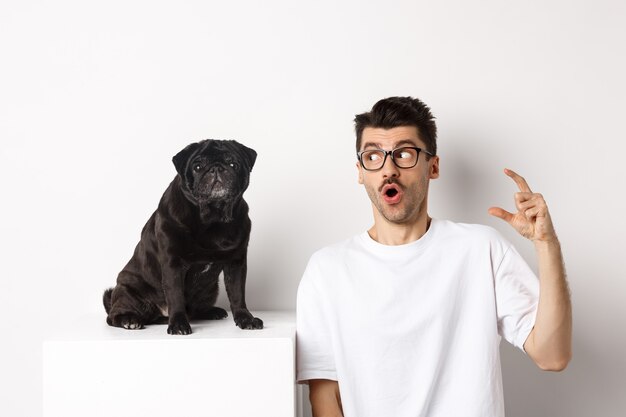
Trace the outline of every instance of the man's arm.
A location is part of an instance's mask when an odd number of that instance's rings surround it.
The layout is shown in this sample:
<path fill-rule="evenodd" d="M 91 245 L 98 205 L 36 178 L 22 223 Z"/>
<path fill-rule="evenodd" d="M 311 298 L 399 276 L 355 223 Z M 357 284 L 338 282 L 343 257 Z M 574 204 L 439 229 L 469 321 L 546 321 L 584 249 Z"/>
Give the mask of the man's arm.
<path fill-rule="evenodd" d="M 534 242 L 539 263 L 540 295 L 535 324 L 524 344 L 524 349 L 534 362 L 543 370 L 559 371 L 565 369 L 572 356 L 571 340 L 572 336 L 572 315 L 570 295 L 566 279 L 560 244 L 557 238 L 545 200 L 541 194 L 533 193 L 524 179 L 513 171 L 508 169 L 504 172 L 515 181 L 521 190 L 514 195 L 518 212 L 514 214 L 498 207 L 489 208 L 489 213 L 506 221 L 521 234 Z"/>
<path fill-rule="evenodd" d="M 339 386 L 337 381 L 322 379 L 309 380 L 309 396 L 312 407 L 313 417 L 343 417 L 343 412 L 339 390 Z"/>
<path fill-rule="evenodd" d="M 572 356 L 571 346 L 572 322 L 571 302 L 563 264 L 560 245 L 557 239 L 550 241 L 534 242 L 539 262 L 540 292 L 539 302 L 535 324 L 524 345 L 524 349 L 539 367 L 544 370 L 559 371 L 564 370 Z"/>

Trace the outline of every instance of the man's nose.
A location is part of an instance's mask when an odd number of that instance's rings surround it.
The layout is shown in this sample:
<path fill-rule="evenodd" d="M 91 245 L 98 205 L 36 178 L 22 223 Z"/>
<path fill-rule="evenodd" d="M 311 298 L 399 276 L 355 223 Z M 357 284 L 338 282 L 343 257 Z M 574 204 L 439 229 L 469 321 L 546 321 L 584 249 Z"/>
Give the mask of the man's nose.
<path fill-rule="evenodd" d="M 384 178 L 391 177 L 397 177 L 399 174 L 399 169 L 393 161 L 391 157 L 391 155 L 387 155 L 387 157 L 381 169 Z"/>

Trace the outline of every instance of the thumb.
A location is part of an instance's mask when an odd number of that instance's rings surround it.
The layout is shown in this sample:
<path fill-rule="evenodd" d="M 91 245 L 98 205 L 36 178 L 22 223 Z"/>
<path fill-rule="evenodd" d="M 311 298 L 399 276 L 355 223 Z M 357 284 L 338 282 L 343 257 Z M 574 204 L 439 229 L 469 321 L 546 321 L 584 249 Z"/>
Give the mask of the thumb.
<path fill-rule="evenodd" d="M 509 223 L 511 222 L 514 216 L 513 214 L 499 207 L 492 207 L 488 209 L 489 214 L 493 216 L 497 217 Z"/>

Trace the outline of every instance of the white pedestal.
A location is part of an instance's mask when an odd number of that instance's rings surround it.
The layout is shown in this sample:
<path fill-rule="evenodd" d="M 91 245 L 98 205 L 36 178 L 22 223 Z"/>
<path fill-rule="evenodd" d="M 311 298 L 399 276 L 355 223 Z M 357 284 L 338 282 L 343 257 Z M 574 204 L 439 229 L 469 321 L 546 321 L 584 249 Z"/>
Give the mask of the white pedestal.
<path fill-rule="evenodd" d="M 151 416 L 272 417 L 293 417 L 295 413 L 295 312 L 257 311 L 251 313 L 264 321 L 264 330 L 242 330 L 235 326 L 231 313 L 224 320 L 191 322 L 193 334 L 185 336 L 167 335 L 167 325 L 151 325 L 142 330 L 126 330 L 105 325 L 105 314 L 86 316 L 77 321 L 72 329 L 57 333 L 46 339 L 43 345 L 43 417 Z"/>

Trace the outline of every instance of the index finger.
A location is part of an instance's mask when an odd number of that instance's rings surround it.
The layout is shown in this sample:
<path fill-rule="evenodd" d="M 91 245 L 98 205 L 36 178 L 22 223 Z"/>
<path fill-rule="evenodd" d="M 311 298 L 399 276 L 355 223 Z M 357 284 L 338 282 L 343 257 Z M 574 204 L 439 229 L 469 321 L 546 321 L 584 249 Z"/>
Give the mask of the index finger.
<path fill-rule="evenodd" d="M 527 192 L 532 193 L 532 192 L 525 179 L 515 172 L 509 169 L 505 169 L 504 172 L 515 181 L 519 188 L 522 192 Z"/>

